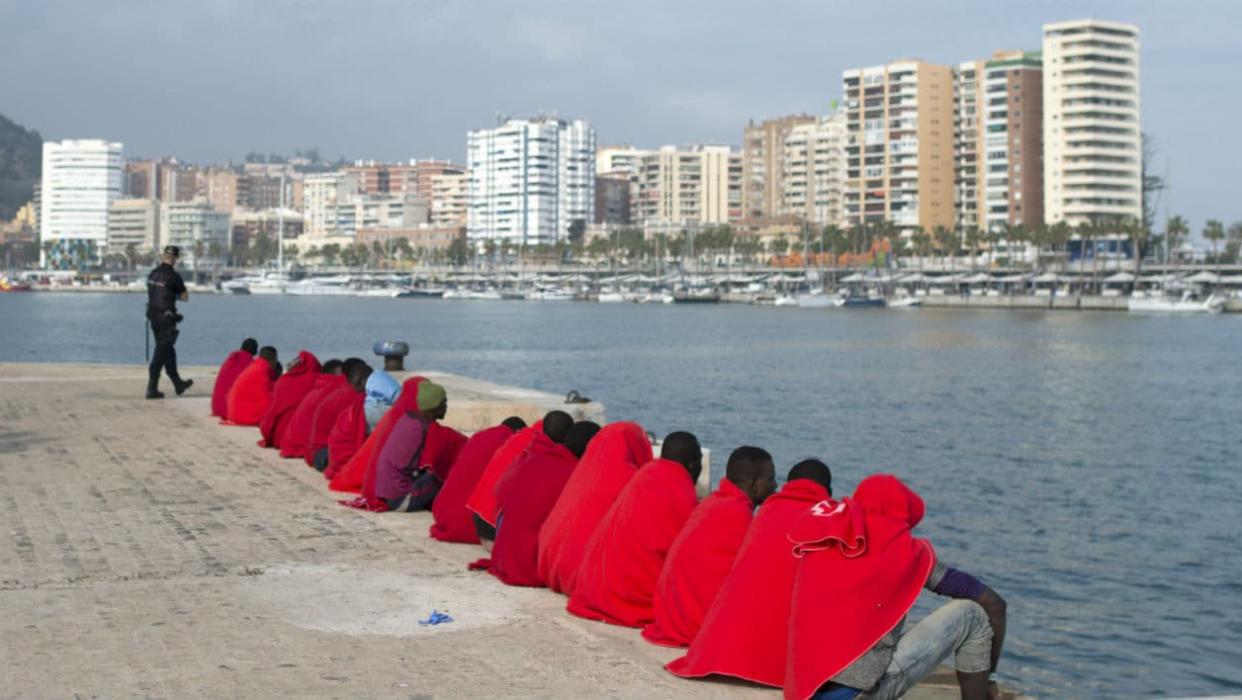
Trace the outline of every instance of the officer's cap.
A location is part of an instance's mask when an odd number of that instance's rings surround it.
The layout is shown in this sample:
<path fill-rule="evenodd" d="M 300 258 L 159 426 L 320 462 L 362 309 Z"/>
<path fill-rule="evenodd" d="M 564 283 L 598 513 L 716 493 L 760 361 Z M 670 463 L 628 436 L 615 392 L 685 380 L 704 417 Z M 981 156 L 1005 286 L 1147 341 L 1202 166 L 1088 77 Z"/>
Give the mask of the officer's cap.
<path fill-rule="evenodd" d="M 163 251 L 163 255 L 175 257 L 179 257 L 180 253 L 179 247 L 174 245 L 169 245 L 164 247 Z"/>

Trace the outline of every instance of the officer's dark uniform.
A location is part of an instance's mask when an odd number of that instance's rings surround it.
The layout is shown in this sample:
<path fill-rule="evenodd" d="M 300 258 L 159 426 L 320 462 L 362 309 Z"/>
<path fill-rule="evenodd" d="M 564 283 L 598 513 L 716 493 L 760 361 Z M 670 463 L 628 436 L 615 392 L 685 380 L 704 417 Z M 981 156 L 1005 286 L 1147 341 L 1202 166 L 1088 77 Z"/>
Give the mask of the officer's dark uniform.
<path fill-rule="evenodd" d="M 177 313 L 176 300 L 187 291 L 183 280 L 170 263 L 162 263 L 149 274 L 147 282 L 148 294 L 147 315 L 155 341 L 155 348 L 149 368 L 148 399 L 161 397 L 157 389 L 161 370 L 165 370 L 177 393 L 182 393 L 192 382 L 183 382 L 178 374 L 175 345 L 178 334 L 177 324 L 183 317 Z M 166 255 L 177 255 L 180 251 L 170 245 L 164 251 Z"/>

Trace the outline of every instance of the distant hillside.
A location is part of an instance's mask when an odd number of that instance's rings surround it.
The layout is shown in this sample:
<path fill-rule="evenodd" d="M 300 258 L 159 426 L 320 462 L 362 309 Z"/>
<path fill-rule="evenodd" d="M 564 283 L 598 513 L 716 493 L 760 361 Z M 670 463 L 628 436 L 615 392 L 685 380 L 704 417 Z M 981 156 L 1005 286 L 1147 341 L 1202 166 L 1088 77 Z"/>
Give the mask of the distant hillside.
<path fill-rule="evenodd" d="M 42 138 L 37 131 L 27 130 L 0 114 L 0 221 L 7 221 L 15 215 L 16 210 L 32 198 L 34 184 L 41 176 L 41 150 Z"/>

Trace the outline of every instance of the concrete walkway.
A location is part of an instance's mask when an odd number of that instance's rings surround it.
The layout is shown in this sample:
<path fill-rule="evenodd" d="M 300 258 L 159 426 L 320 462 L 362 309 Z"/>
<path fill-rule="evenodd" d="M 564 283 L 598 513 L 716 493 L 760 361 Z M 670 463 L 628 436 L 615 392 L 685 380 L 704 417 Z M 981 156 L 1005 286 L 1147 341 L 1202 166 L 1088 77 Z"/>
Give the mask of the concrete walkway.
<path fill-rule="evenodd" d="M 145 401 L 143 368 L 94 365 L 0 364 L 0 633 L 0 695 L 8 697 L 238 697 L 295 696 L 438 698 L 482 697 L 779 698 L 778 692 L 730 683 L 682 681 L 660 668 L 678 653 L 644 643 L 635 631 L 580 620 L 564 613 L 564 597 L 545 591 L 507 587 L 465 565 L 483 553 L 475 547 L 437 543 L 427 537 L 427 515 L 375 515 L 337 506 L 318 472 L 255 446 L 257 430 L 220 426 L 207 415 L 212 370 L 187 370 L 198 382 L 187 397 Z M 417 624 L 434 610 L 450 613 L 456 621 L 431 628 Z M 956 693 L 927 687 L 911 698 L 955 697 Z"/>

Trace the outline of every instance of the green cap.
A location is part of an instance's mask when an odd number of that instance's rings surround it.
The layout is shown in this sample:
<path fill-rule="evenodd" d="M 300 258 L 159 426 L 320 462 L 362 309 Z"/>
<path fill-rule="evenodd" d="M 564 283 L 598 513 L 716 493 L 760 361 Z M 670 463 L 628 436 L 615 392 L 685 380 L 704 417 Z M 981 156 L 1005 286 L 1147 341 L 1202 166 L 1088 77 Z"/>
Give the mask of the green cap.
<path fill-rule="evenodd" d="M 420 411 L 427 411 L 435 408 L 442 404 L 446 399 L 446 394 L 445 390 L 441 385 L 428 381 L 423 381 L 418 384 L 417 391 L 417 406 Z"/>

